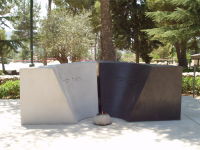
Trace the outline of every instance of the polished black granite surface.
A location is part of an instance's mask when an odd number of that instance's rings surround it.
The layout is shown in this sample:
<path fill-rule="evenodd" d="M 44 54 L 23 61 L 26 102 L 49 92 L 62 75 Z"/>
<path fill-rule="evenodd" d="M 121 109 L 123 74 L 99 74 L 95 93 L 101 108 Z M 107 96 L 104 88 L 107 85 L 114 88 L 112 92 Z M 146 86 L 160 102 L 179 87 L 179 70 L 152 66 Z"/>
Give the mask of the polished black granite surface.
<path fill-rule="evenodd" d="M 99 62 L 98 64 L 99 74 L 98 79 L 99 87 L 98 85 L 100 111 L 104 111 L 114 117 L 120 118 L 129 121 L 142 121 L 165 120 L 176 120 L 180 119 L 181 105 L 181 82 L 182 68 L 175 66 L 148 65 L 143 64 L 110 62 Z"/>

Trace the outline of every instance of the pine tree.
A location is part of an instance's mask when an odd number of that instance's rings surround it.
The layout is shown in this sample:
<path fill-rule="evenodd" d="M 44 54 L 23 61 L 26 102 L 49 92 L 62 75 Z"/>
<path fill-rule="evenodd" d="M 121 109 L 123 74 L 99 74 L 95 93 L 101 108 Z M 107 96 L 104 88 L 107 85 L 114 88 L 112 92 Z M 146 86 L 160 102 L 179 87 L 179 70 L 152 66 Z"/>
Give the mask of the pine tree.
<path fill-rule="evenodd" d="M 5 27 L 10 28 L 10 25 L 9 27 L 8 22 L 11 23 L 13 23 L 13 20 L 16 19 L 16 15 L 15 17 L 11 12 L 11 9 L 15 6 L 14 3 L 14 1 L 17 6 L 18 4 L 18 2 L 14 0 L 1 0 L 0 3 L 0 54 L 2 66 L 3 72 L 6 73 L 4 64 L 5 62 L 5 60 L 9 53 L 13 50 L 16 52 L 17 49 L 20 45 L 21 47 L 21 42 L 19 40 L 15 39 L 7 40 L 6 37 Z"/>
<path fill-rule="evenodd" d="M 18 0 L 18 5 L 16 11 L 15 9 L 15 13 L 17 17 L 18 18 L 13 21 L 13 27 L 16 29 L 13 31 L 13 35 L 14 39 L 17 39 L 22 41 L 23 45 L 23 47 L 21 47 L 21 56 L 23 56 L 22 59 L 26 59 L 30 58 L 30 52 L 31 54 L 29 47 L 30 41 L 30 1 L 24 0 L 20 0 L 19 2 Z M 33 10 L 33 33 L 34 37 L 33 42 L 34 47 L 36 44 L 36 38 L 35 38 L 37 34 L 37 23 L 39 22 L 39 18 L 40 6 L 36 3 L 34 3 L 33 8 L 34 12 Z M 22 54 L 27 54 L 26 56 Z"/>
<path fill-rule="evenodd" d="M 148 9 L 146 5 L 146 1 L 144 0 L 118 0 L 114 1 L 111 1 L 112 11 L 113 24 L 115 44 L 119 49 L 125 49 L 130 50 L 136 54 L 136 62 L 139 63 L 139 57 L 143 57 L 142 58 L 146 63 L 150 63 L 151 58 L 149 54 L 153 49 L 155 46 L 156 48 L 159 43 L 156 41 L 150 41 L 146 33 L 142 32 L 143 29 L 152 28 L 154 27 L 154 24 L 151 19 L 147 18 L 145 15 L 145 13 Z"/>
<path fill-rule="evenodd" d="M 199 15 L 200 9 L 200 1 L 198 0 L 170 0 L 166 1 L 160 0 L 148 0 L 149 5 L 153 11 L 147 13 L 147 16 L 154 20 L 157 25 L 157 28 L 146 30 L 149 35 L 155 40 L 159 40 L 163 42 L 169 42 L 175 46 L 178 59 L 178 62 L 180 66 L 187 67 L 186 50 L 187 52 L 187 42 L 192 38 L 200 35 L 200 19 Z"/>
<path fill-rule="evenodd" d="M 6 21 L 10 21 L 11 19 L 12 18 L 8 15 L 13 7 L 13 5 L 12 0 L 1 0 L 0 3 L 0 28 L 3 29 L 5 27 L 9 27 Z"/>
<path fill-rule="evenodd" d="M 17 52 L 17 49 L 20 45 L 21 47 L 21 42 L 17 40 L 6 40 L 6 37 L 5 30 L 0 30 L 0 53 L 2 68 L 3 72 L 6 73 L 5 67 L 4 63 L 5 65 L 5 60 L 7 56 L 8 56 L 11 51 Z"/>

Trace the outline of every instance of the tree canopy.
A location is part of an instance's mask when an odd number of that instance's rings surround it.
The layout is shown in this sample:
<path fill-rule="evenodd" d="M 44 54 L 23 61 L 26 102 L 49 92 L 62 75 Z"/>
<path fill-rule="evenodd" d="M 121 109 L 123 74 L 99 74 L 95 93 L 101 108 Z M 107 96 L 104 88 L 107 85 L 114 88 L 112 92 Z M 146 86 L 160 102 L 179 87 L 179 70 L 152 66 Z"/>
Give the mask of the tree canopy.
<path fill-rule="evenodd" d="M 186 67 L 187 67 L 186 50 L 187 52 L 187 43 L 190 39 L 194 37 L 199 36 L 200 26 L 200 18 L 199 14 L 200 8 L 200 1 L 198 0 L 170 0 L 166 1 L 158 0 L 148 0 L 148 4 L 152 11 L 153 12 L 148 12 L 147 15 L 149 17 L 156 23 L 157 27 L 152 29 L 146 30 L 150 37 L 154 40 L 158 40 L 164 42 L 169 42 L 175 46 L 177 54 L 179 65 Z"/>
<path fill-rule="evenodd" d="M 200 32 L 200 18 L 199 14 L 200 10 L 200 0 L 111 0 L 48 0 L 48 12 L 45 19 L 40 18 L 39 14 L 40 8 L 38 4 L 34 0 L 34 22 L 33 26 L 34 32 L 34 47 L 37 47 L 38 54 L 45 58 L 45 61 L 47 57 L 55 57 L 62 63 L 69 60 L 76 61 L 89 58 L 89 54 L 95 53 L 95 58 L 99 57 L 102 60 L 112 60 L 116 61 L 117 51 L 122 50 L 126 50 L 136 54 L 136 62 L 139 62 L 139 58 L 142 58 L 146 63 L 150 63 L 153 55 L 160 55 L 160 57 L 168 57 L 171 49 L 175 50 L 178 60 L 179 65 L 186 67 L 187 65 L 186 53 L 190 50 L 191 53 L 199 52 L 200 48 L 199 40 Z M 12 36 L 13 41 L 5 39 L 0 42 L 13 44 L 21 39 L 24 46 L 21 55 L 24 58 L 29 56 L 30 52 L 28 48 L 29 44 L 30 30 L 30 2 L 27 0 L 2 0 L 0 3 L 0 28 L 3 29 L 11 23 L 14 29 L 15 29 Z M 52 1 L 57 7 L 51 9 L 51 5 Z M 153 50 L 158 51 L 151 54 Z M 38 25 L 40 21 L 42 25 Z"/>
<path fill-rule="evenodd" d="M 145 16 L 145 12 L 148 11 L 148 8 L 145 0 L 126 0 L 120 1 L 122 0 L 117 0 L 115 1 L 111 1 L 112 10 L 113 24 L 114 30 L 113 30 L 115 42 L 115 45 L 120 49 L 126 49 L 136 53 L 136 62 L 139 62 L 139 57 L 143 57 L 142 58 L 146 63 L 150 63 L 151 58 L 149 55 L 153 49 L 159 45 L 159 42 L 155 40 L 154 41 L 150 41 L 146 33 L 142 32 L 143 29 L 146 29 L 155 27 L 153 21 L 149 18 Z"/>
<path fill-rule="evenodd" d="M 52 57 L 54 57 L 61 63 L 67 63 L 68 59 L 74 62 L 75 61 L 80 61 L 80 60 L 88 57 L 89 51 L 90 48 L 93 41 L 92 27 L 91 26 L 88 17 L 89 13 L 85 13 L 77 15 L 70 14 L 65 11 L 58 9 L 60 10 L 53 10 L 48 18 L 43 21 L 42 27 L 40 30 L 40 41 L 41 46 L 47 50 L 47 54 Z"/>

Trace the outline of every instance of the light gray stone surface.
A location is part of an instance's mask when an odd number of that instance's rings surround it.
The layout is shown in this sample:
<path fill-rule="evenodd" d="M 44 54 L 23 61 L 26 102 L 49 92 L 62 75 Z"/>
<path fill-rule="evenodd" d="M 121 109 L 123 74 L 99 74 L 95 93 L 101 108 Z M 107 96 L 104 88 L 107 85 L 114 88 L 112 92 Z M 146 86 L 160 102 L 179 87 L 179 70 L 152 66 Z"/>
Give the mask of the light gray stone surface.
<path fill-rule="evenodd" d="M 113 123 L 108 126 L 97 126 L 93 124 L 93 119 L 91 118 L 82 121 L 74 125 L 31 125 L 21 126 L 20 115 L 20 104 L 16 101 L 0 100 L 0 150 L 55 150 L 78 149 L 96 150 L 109 149 L 115 149 L 119 150 L 126 149 L 133 149 L 146 150 L 200 150 L 200 125 L 197 121 L 200 117 L 200 102 L 192 97 L 182 97 L 182 107 L 181 120 L 169 121 L 156 121 L 134 122 L 127 122 L 120 119 L 112 118 Z"/>
<path fill-rule="evenodd" d="M 74 63 L 72 64 L 68 64 L 56 65 L 45 67 L 25 69 L 20 69 L 20 86 L 21 108 L 21 120 L 22 124 L 53 124 L 72 123 L 76 123 L 81 120 L 86 118 L 95 116 L 98 112 L 97 84 L 96 75 L 96 63 Z"/>

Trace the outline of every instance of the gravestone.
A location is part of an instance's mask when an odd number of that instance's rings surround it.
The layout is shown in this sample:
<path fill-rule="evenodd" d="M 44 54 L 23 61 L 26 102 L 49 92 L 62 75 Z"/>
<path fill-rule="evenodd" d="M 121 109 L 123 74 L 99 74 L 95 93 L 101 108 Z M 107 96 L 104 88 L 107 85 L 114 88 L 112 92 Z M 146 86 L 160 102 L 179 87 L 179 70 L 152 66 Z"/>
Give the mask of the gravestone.
<path fill-rule="evenodd" d="M 21 109 L 21 118 L 22 124 L 47 124 L 76 123 L 81 120 L 86 118 L 93 117 L 102 112 L 108 113 L 111 117 L 115 117 L 123 119 L 127 121 L 144 121 L 167 120 L 176 120 L 180 119 L 181 105 L 181 84 L 182 68 L 175 66 L 152 65 L 116 62 L 91 62 L 89 63 L 79 63 L 63 64 L 44 67 L 24 69 L 20 69 L 20 87 Z"/>
<path fill-rule="evenodd" d="M 22 124 L 47 124 L 76 123 L 81 120 L 87 118 L 95 116 L 98 112 L 97 82 L 96 77 L 96 63 L 73 63 L 71 64 L 64 64 L 45 67 L 24 69 L 20 69 L 20 88 L 21 110 L 21 118 Z"/>
<path fill-rule="evenodd" d="M 129 63 L 120 63 L 104 62 L 100 62 L 99 65 L 100 103 L 103 111 L 109 114 L 113 117 L 120 118 L 129 121 L 143 121 L 166 120 L 173 120 L 180 119 L 181 105 L 181 84 L 182 68 L 175 66 L 152 65 Z"/>

